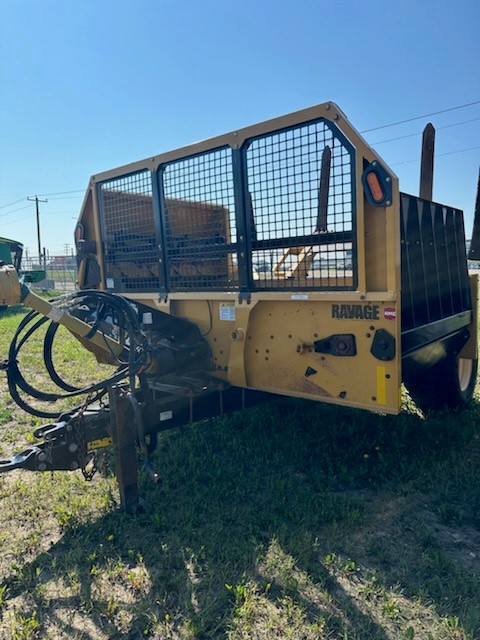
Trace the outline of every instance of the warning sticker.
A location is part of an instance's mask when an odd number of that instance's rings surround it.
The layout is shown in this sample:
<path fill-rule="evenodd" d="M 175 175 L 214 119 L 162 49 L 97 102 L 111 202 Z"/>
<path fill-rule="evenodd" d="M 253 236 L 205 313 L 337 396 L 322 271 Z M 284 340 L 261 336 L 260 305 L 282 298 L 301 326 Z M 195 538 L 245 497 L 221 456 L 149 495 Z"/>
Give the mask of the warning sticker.
<path fill-rule="evenodd" d="M 98 439 L 87 442 L 87 449 L 88 451 L 92 451 L 97 449 L 106 447 L 112 445 L 112 438 L 110 437 L 104 437 L 106 438 Z"/>
<path fill-rule="evenodd" d="M 385 307 L 384 310 L 384 318 L 388 320 L 395 320 L 396 318 L 396 309 L 392 307 Z"/>
<path fill-rule="evenodd" d="M 292 300 L 307 300 L 309 299 L 309 295 L 307 294 L 292 294 L 291 297 Z"/>
<path fill-rule="evenodd" d="M 235 304 L 233 303 L 220 303 L 219 308 L 219 316 L 220 320 L 225 321 L 235 321 L 236 317 Z"/>

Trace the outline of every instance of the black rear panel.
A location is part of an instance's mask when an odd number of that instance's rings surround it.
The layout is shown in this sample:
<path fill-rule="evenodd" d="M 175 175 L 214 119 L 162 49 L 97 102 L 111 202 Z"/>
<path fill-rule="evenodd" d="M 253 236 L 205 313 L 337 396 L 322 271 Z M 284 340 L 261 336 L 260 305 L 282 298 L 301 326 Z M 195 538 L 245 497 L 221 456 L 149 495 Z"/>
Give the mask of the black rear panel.
<path fill-rule="evenodd" d="M 450 332 L 451 324 L 443 321 L 464 314 L 464 319 L 461 324 L 469 324 L 469 314 L 463 313 L 472 309 L 466 254 L 463 212 L 459 210 L 401 193 L 401 275 L 402 297 L 402 334 L 411 333 L 435 322 L 446 333 Z M 419 347 L 422 340 L 414 342 Z M 408 339 L 406 346 L 408 351 Z"/>

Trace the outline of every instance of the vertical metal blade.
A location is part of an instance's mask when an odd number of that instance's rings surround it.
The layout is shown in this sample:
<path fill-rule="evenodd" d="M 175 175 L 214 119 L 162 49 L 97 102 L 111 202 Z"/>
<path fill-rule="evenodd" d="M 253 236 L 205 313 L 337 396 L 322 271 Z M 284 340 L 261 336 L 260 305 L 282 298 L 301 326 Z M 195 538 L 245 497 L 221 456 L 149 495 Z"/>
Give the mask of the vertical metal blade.
<path fill-rule="evenodd" d="M 255 217 L 253 205 L 253 200 L 251 192 L 249 190 L 248 195 L 248 201 L 247 205 L 249 208 L 249 218 L 251 238 L 252 242 L 257 240 L 257 233 L 255 221 Z"/>
<path fill-rule="evenodd" d="M 331 164 L 331 149 L 327 144 L 322 154 L 320 178 L 318 193 L 318 203 L 316 232 L 320 232 L 327 231 L 327 219 L 328 205 L 329 187 Z"/>
<path fill-rule="evenodd" d="M 478 181 L 476 198 L 473 227 L 470 247 L 468 255 L 468 259 L 473 260 L 480 260 L 480 169 Z"/>
<path fill-rule="evenodd" d="M 423 131 L 421 161 L 420 188 L 420 198 L 431 201 L 433 192 L 433 180 L 434 158 L 435 136 L 435 129 L 431 123 L 428 123 Z"/>

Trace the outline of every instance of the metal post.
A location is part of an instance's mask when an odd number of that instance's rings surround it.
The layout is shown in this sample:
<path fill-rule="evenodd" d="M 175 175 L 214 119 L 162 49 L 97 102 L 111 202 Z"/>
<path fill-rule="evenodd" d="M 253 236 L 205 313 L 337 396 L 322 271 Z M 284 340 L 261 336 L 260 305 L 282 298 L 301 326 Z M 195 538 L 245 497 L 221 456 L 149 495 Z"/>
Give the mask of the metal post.
<path fill-rule="evenodd" d="M 142 506 L 138 490 L 138 477 L 137 462 L 133 427 L 134 417 L 132 413 L 132 406 L 128 399 L 128 388 L 124 385 L 114 385 L 108 390 L 109 402 L 110 424 L 115 456 L 115 470 L 120 493 L 121 508 L 128 513 L 136 513 Z"/>
<path fill-rule="evenodd" d="M 320 176 L 318 192 L 317 223 L 315 232 L 327 231 L 327 218 L 328 208 L 329 190 L 331 167 L 331 148 L 327 145 L 324 149 L 322 155 Z"/>
<path fill-rule="evenodd" d="M 433 193 L 433 181 L 434 159 L 435 135 L 435 129 L 431 123 L 428 123 L 423 131 L 422 144 L 421 165 L 420 188 L 419 192 L 420 198 L 431 201 Z"/>

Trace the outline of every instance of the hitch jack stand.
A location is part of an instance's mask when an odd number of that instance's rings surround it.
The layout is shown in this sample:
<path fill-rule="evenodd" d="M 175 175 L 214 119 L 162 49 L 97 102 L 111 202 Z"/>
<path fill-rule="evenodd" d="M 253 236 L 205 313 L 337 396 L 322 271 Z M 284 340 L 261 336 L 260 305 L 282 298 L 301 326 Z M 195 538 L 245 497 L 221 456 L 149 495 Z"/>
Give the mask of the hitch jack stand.
<path fill-rule="evenodd" d="M 134 514 L 143 508 L 138 489 L 138 473 L 135 440 L 134 435 L 134 418 L 128 396 L 128 388 L 124 385 L 118 384 L 108 389 L 110 417 L 110 425 L 115 457 L 115 471 L 120 493 L 121 509 L 127 513 Z"/>

